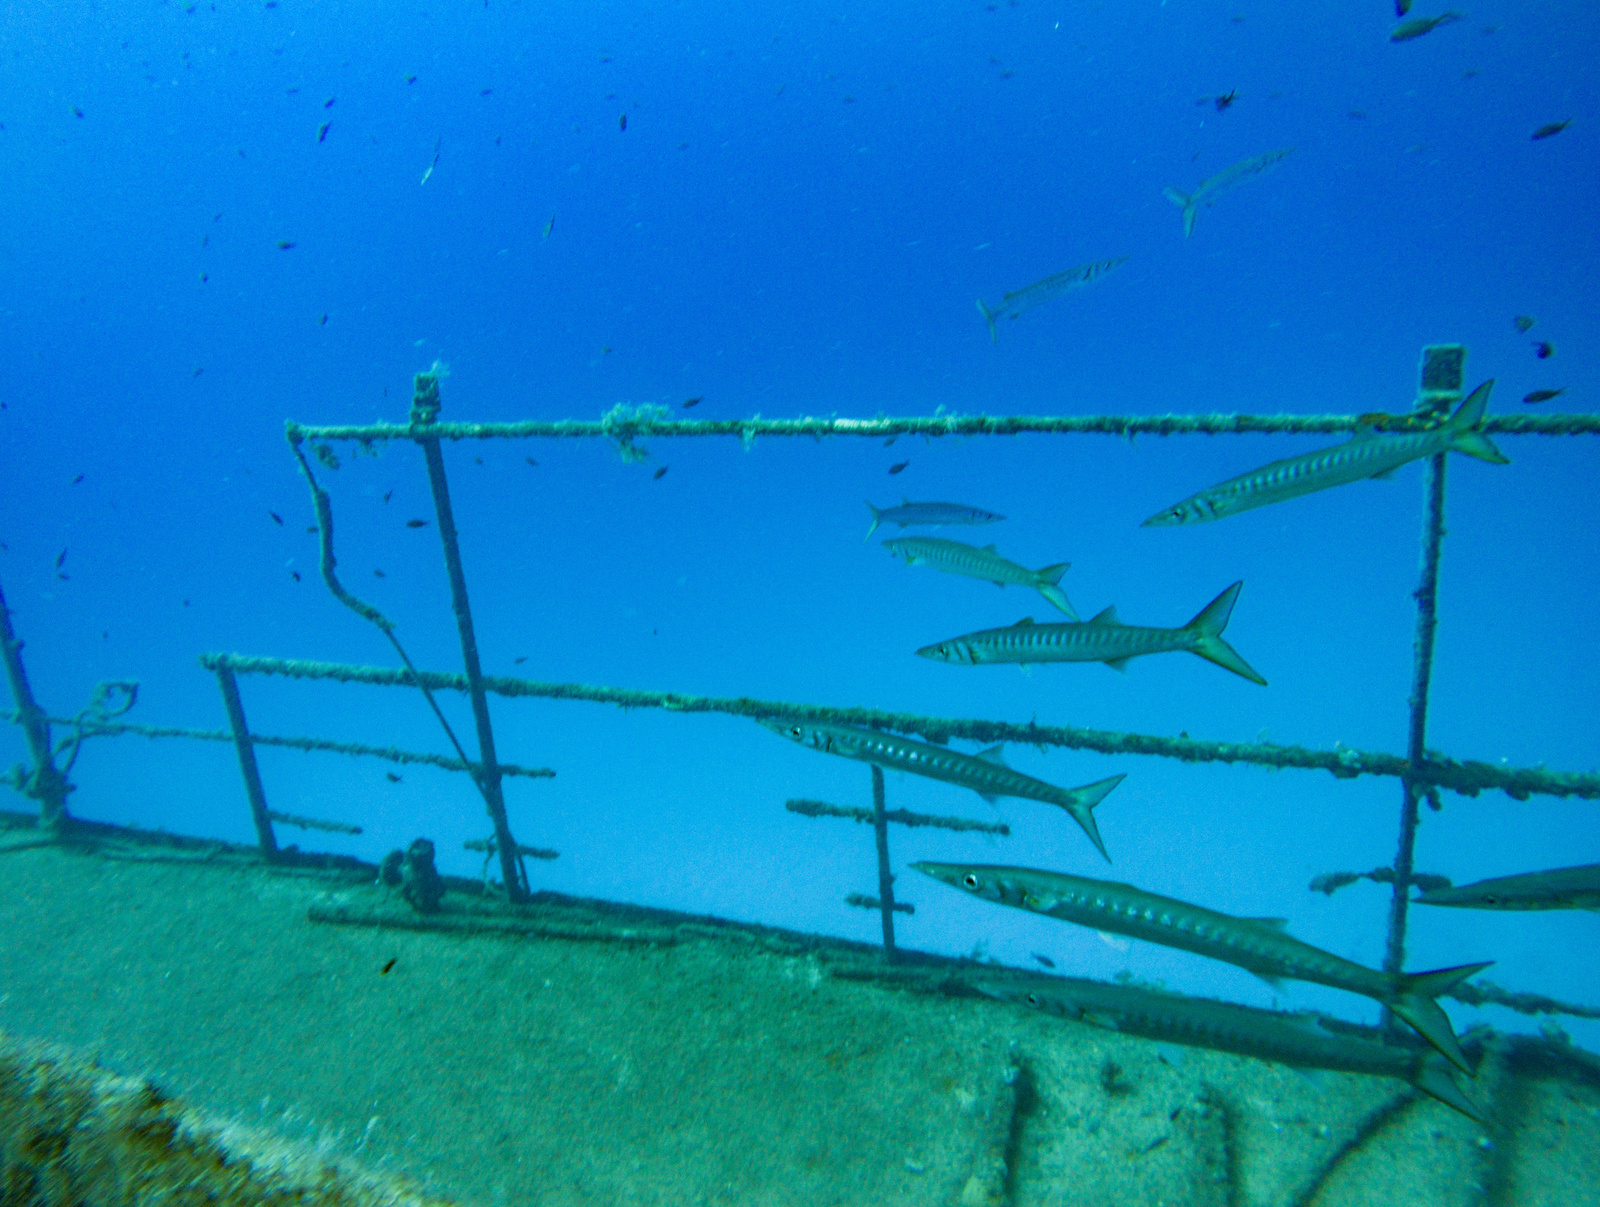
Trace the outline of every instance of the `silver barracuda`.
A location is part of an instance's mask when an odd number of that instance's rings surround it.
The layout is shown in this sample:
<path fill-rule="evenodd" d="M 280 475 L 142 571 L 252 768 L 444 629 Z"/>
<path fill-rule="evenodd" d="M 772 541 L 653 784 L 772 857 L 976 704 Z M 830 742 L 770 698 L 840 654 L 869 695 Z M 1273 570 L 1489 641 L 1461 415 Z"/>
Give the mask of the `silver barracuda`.
<path fill-rule="evenodd" d="M 1201 182 L 1192 194 L 1185 194 L 1171 187 L 1164 188 L 1163 193 L 1168 199 L 1183 209 L 1184 234 L 1186 238 L 1191 236 L 1199 209 L 1211 207 L 1220 195 L 1247 180 L 1254 178 L 1285 159 L 1296 148 L 1288 148 L 1268 152 L 1235 164 Z"/>
<path fill-rule="evenodd" d="M 1200 492 L 1148 518 L 1143 526 L 1166 526 L 1206 522 L 1366 478 L 1381 478 L 1410 461 L 1454 451 L 1496 464 L 1509 464 L 1487 436 L 1476 430 L 1483 418 L 1494 380 L 1482 383 L 1440 427 L 1422 431 L 1397 433 L 1361 432 L 1345 443 L 1273 463 Z"/>
<path fill-rule="evenodd" d="M 928 537 L 905 537 L 882 542 L 883 546 L 894 556 L 904 559 L 908 566 L 925 565 L 949 573 L 963 575 L 992 582 L 999 586 L 1014 585 L 1032 587 L 1059 610 L 1076 620 L 1078 616 L 1059 585 L 1060 579 L 1071 563 L 1060 563 L 1033 571 L 999 556 L 993 544 L 981 548 L 950 540 Z"/>
<path fill-rule="evenodd" d="M 987 324 L 992 342 L 997 343 L 996 319 L 1002 318 L 1017 319 L 1023 313 L 1042 303 L 1053 300 L 1070 291 L 1093 282 L 1126 261 L 1129 257 L 1119 257 L 1072 268 L 1045 278 L 1019 290 L 1007 293 L 995 307 L 989 308 L 980 298 L 976 303 Z"/>
<path fill-rule="evenodd" d="M 1027 799 L 1053 804 L 1067 811 L 1109 862 L 1093 813 L 1094 807 L 1126 777 L 1120 774 L 1076 789 L 1064 789 L 1013 770 L 1003 763 L 998 746 L 971 757 L 942 747 L 865 728 L 811 723 L 795 720 L 765 720 L 758 723 L 784 737 L 812 749 L 935 779 L 973 790 L 993 805 L 1000 796 Z"/>
<path fill-rule="evenodd" d="M 1412 1026 L 1456 1066 L 1472 1074 L 1447 1016 L 1433 998 L 1492 964 L 1484 962 L 1421 973 L 1389 974 L 1349 961 L 1287 935 L 1282 919 L 1239 918 L 1152 893 L 1129 885 L 1028 868 L 919 862 L 914 869 L 979 898 L 1061 920 L 1185 950 L 1242 967 L 1260 976 L 1314 982 L 1374 998 Z"/>
<path fill-rule="evenodd" d="M 1172 651 L 1189 651 L 1260 685 L 1267 683 L 1222 637 L 1243 582 L 1231 585 L 1182 628 L 1156 628 L 1124 625 L 1118 621 L 1114 607 L 1107 608 L 1087 622 L 1036 624 L 1030 617 L 1006 628 L 982 630 L 917 649 L 917 655 L 937 661 L 974 665 L 1013 663 L 1028 665 L 1049 662 L 1103 662 L 1120 672 L 1132 657 Z"/>
<path fill-rule="evenodd" d="M 1419 894 L 1414 900 L 1423 904 L 1497 910 L 1553 910 L 1576 909 L 1600 911 L 1600 863 L 1483 880 L 1472 884 L 1433 890 Z"/>
<path fill-rule="evenodd" d="M 1480 1123 L 1488 1123 L 1481 1111 L 1458 1087 L 1444 1058 L 1432 1049 L 1391 1046 L 1325 1031 L 1312 1018 L 1207 999 L 1185 997 L 1127 986 L 1065 978 L 1030 981 L 978 981 L 973 986 L 982 994 L 1071 1020 L 1145 1038 L 1223 1051 L 1304 1069 L 1319 1069 L 1398 1078 Z"/>
<path fill-rule="evenodd" d="M 879 509 L 868 501 L 867 505 L 873 516 L 873 522 L 864 540 L 869 539 L 882 523 L 896 523 L 902 528 L 914 525 L 936 526 L 953 525 L 981 525 L 1005 520 L 1005 516 L 962 504 L 936 501 L 916 502 L 905 499 L 901 505 Z"/>

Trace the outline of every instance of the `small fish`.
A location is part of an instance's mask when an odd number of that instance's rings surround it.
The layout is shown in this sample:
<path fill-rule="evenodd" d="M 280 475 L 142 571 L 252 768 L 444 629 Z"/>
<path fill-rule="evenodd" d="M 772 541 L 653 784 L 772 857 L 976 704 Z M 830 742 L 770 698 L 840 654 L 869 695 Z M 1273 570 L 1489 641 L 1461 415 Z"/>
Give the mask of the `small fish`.
<path fill-rule="evenodd" d="M 1073 789 L 1064 789 L 1013 770 L 1004 763 L 999 745 L 972 757 L 943 747 L 869 729 L 780 719 L 759 721 L 762 726 L 802 746 L 894 770 L 912 773 L 973 790 L 993 805 L 1001 796 L 1030 799 L 1053 804 L 1067 811 L 1078 823 L 1103 856 L 1109 861 L 1092 811 L 1126 776 L 1120 775 Z"/>
<path fill-rule="evenodd" d="M 1043 303 L 1056 299 L 1073 290 L 1094 282 L 1130 258 L 1125 256 L 1078 266 L 1042 279 L 1021 289 L 1007 293 L 995 307 L 990 308 L 979 298 L 976 304 L 988 327 L 992 343 L 998 343 L 996 320 L 1003 317 L 1015 320 L 1023 313 Z"/>
<path fill-rule="evenodd" d="M 398 783 L 402 782 L 402 776 L 391 771 L 385 773 L 388 780 L 393 783 Z"/>
<path fill-rule="evenodd" d="M 281 240 L 276 243 L 276 247 L 282 251 L 292 250 L 297 246 L 296 242 L 292 241 Z"/>
<path fill-rule="evenodd" d="M 1036 953 L 1030 953 L 1033 959 L 1040 963 L 1044 967 L 1048 969 L 1053 969 L 1057 966 L 1052 959 L 1042 954 Z"/>
<path fill-rule="evenodd" d="M 1144 520 L 1144 526 L 1164 526 L 1207 522 L 1302 495 L 1367 478 L 1383 477 L 1413 460 L 1452 451 L 1497 464 L 1509 463 L 1488 437 L 1478 431 L 1494 381 L 1481 384 L 1442 425 L 1428 430 L 1393 434 L 1360 431 L 1345 443 L 1276 462 L 1211 487 Z"/>
<path fill-rule="evenodd" d="M 61 569 L 68 554 L 68 549 L 63 548 L 58 555 L 54 563 L 54 567 L 57 571 Z"/>
<path fill-rule="evenodd" d="M 689 409 L 695 407 L 703 400 L 703 396 L 697 396 L 685 400 L 681 405 L 682 409 Z"/>
<path fill-rule="evenodd" d="M 404 76 L 404 82 L 409 85 L 415 83 L 418 77 L 414 74 L 408 74 Z"/>
<path fill-rule="evenodd" d="M 197 378 L 204 373 L 204 367 L 198 367 L 193 370 L 192 375 L 193 378 Z"/>
<path fill-rule="evenodd" d="M 381 579 L 382 578 L 386 578 L 386 574 L 380 569 L 373 569 L 373 575 Z"/>
<path fill-rule="evenodd" d="M 619 116 L 619 129 L 621 132 L 625 132 L 627 128 L 627 116 L 625 113 Z"/>
<path fill-rule="evenodd" d="M 669 466 L 663 465 L 656 470 L 653 475 L 653 480 L 660 480 L 668 471 Z"/>
<path fill-rule="evenodd" d="M 542 228 L 542 238 L 548 238 L 553 230 L 555 218 L 553 215 Z"/>
<path fill-rule="evenodd" d="M 324 142 L 331 126 L 331 122 L 326 122 L 321 124 L 318 130 L 317 139 L 319 144 Z"/>
<path fill-rule="evenodd" d="M 294 581 L 298 583 L 302 581 L 301 574 L 297 571 L 291 570 L 291 575 Z"/>
<path fill-rule="evenodd" d="M 915 525 L 937 526 L 954 525 L 981 525 L 1005 520 L 1004 516 L 966 505 L 944 502 L 914 502 L 904 498 L 902 505 L 879 509 L 868 501 L 866 503 L 874 518 L 865 540 L 869 539 L 882 523 L 896 523 L 902 528 Z"/>
<path fill-rule="evenodd" d="M 1263 687 L 1268 683 L 1222 637 L 1243 582 L 1238 582 L 1225 589 L 1187 624 L 1177 629 L 1122 625 L 1116 618 L 1115 607 L 1108 607 L 1087 622 L 1036 624 L 1030 617 L 1007 628 L 982 630 L 917 649 L 917 655 L 931 660 L 972 666 L 1012 663 L 1027 665 L 1051 662 L 1102 662 L 1121 672 L 1130 659 L 1159 652 L 1189 651 Z"/>
<path fill-rule="evenodd" d="M 1513 322 L 1517 331 L 1524 334 L 1534 326 L 1536 321 L 1532 316 L 1520 315 L 1514 318 Z"/>
<path fill-rule="evenodd" d="M 980 899 L 1087 927 L 1152 942 L 1236 965 L 1265 978 L 1283 978 L 1321 984 L 1374 998 L 1412 1026 L 1461 1070 L 1473 1072 L 1436 997 L 1491 964 L 1483 962 L 1412 974 L 1392 974 L 1363 966 L 1289 936 L 1282 919 L 1236 917 L 1125 884 L 1030 868 L 919 862 L 912 868 Z"/>
<path fill-rule="evenodd" d="M 82 483 L 86 475 L 80 474 L 75 476 L 70 485 L 76 485 Z"/>
<path fill-rule="evenodd" d="M 519 656 L 514 659 L 514 665 L 520 665 L 524 663 L 528 660 L 528 656 Z"/>
<path fill-rule="evenodd" d="M 1553 344 L 1547 341 L 1537 341 L 1533 345 L 1537 359 L 1547 359 L 1551 357 L 1555 354 L 1555 348 Z"/>
<path fill-rule="evenodd" d="M 525 463 L 532 467 L 537 467 L 539 463 L 535 459 L 530 456 L 524 456 Z"/>
<path fill-rule="evenodd" d="M 81 119 L 85 116 L 83 112 L 78 106 L 72 106 L 71 111 L 74 117 Z"/>
<path fill-rule="evenodd" d="M 1241 161 L 1202 181 L 1192 194 L 1185 194 L 1171 187 L 1164 188 L 1163 193 L 1171 202 L 1182 208 L 1185 238 L 1192 234 L 1199 208 L 1210 208 L 1221 194 L 1273 167 L 1293 152 L 1295 147 L 1266 152 L 1261 155 Z"/>
<path fill-rule="evenodd" d="M 1415 899 L 1418 903 L 1479 909 L 1510 910 L 1555 910 L 1578 909 L 1600 912 L 1600 863 L 1488 879 L 1462 886 L 1436 889 L 1421 893 Z"/>
<path fill-rule="evenodd" d="M 1230 107 L 1236 99 L 1236 90 L 1230 90 L 1227 94 L 1219 95 L 1214 98 L 1214 104 L 1217 111 L 1223 111 Z"/>
<path fill-rule="evenodd" d="M 1560 122 L 1543 125 L 1532 133 L 1531 140 L 1541 140 L 1549 138 L 1561 132 L 1571 124 L 1571 119 L 1567 119 Z"/>
<path fill-rule="evenodd" d="M 897 475 L 904 471 L 909 465 L 911 461 L 907 460 L 892 465 L 888 470 L 888 474 L 892 476 Z"/>
<path fill-rule="evenodd" d="M 380 975 L 386 975 L 394 968 L 397 962 L 397 958 L 391 958 L 380 968 Z"/>
<path fill-rule="evenodd" d="M 330 316 L 326 313 L 323 313 L 319 319 L 319 325 L 326 325 Z"/>
<path fill-rule="evenodd" d="M 1060 563 L 1033 571 L 999 556 L 993 544 L 980 548 L 954 541 L 931 537 L 903 537 L 883 542 L 883 546 L 894 556 L 905 560 L 908 566 L 926 565 L 938 570 L 992 582 L 1003 588 L 1009 584 L 1034 588 L 1059 610 L 1075 620 L 1079 618 L 1058 583 L 1070 564 Z"/>
<path fill-rule="evenodd" d="M 414 529 L 426 527 L 429 521 L 419 518 L 415 518 L 406 521 L 406 527 Z"/>
<path fill-rule="evenodd" d="M 1523 402 L 1529 404 L 1535 404 L 1548 401 L 1564 393 L 1566 389 L 1542 389 L 1533 391 L 1524 396 Z"/>
<path fill-rule="evenodd" d="M 269 510 L 268 514 L 272 521 L 279 526 L 283 526 L 283 521 L 281 517 L 278 513 Z"/>
<path fill-rule="evenodd" d="M 420 184 L 425 185 L 433 173 L 439 161 L 440 153 L 440 148 L 442 144 L 442 135 L 436 142 L 431 162 L 421 178 Z"/>
<path fill-rule="evenodd" d="M 1419 38 L 1441 25 L 1461 20 L 1463 15 L 1452 10 L 1434 17 L 1422 17 L 1403 22 L 1392 30 L 1388 40 L 1394 44 Z"/>
<path fill-rule="evenodd" d="M 480 90 L 479 96 L 486 97 L 492 94 L 493 88 L 484 88 Z"/>
<path fill-rule="evenodd" d="M 989 997 L 1009 1001 L 1061 1018 L 1148 1039 L 1222 1051 L 1302 1069 L 1323 1069 L 1399 1078 L 1485 1126 L 1488 1118 L 1457 1086 L 1443 1057 L 1428 1049 L 1417 1050 L 1335 1034 L 1310 1024 L 1306 1016 L 1101 982 L 1062 978 L 1041 978 L 1036 981 L 978 981 L 974 987 Z"/>
<path fill-rule="evenodd" d="M 383 502 L 388 505 L 394 492 L 392 488 L 383 494 Z"/>
<path fill-rule="evenodd" d="M 336 103 L 337 97 L 331 97 L 324 102 L 324 109 L 330 109 Z"/>

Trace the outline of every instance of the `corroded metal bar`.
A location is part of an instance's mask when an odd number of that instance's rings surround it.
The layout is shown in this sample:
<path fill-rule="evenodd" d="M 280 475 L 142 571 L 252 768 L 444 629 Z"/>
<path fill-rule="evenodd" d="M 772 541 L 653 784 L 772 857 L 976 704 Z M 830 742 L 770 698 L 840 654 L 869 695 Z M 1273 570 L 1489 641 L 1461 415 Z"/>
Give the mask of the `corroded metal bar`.
<path fill-rule="evenodd" d="M 958 831 L 974 831 L 1009 837 L 1010 830 L 1007 824 L 923 814 L 898 809 L 886 811 L 885 818 L 889 823 L 904 825 L 910 828 L 927 826 Z M 840 806 L 808 799 L 791 799 L 785 802 L 786 810 L 805 816 L 816 817 L 831 816 L 867 823 L 874 822 L 874 810 L 850 806 Z"/>
<path fill-rule="evenodd" d="M 950 415 L 862 418 L 805 416 L 789 419 L 682 420 L 651 414 L 584 420 L 525 421 L 493 423 L 439 423 L 430 425 L 430 435 L 443 440 L 548 438 L 736 437 L 747 443 L 761 436 L 782 438 L 844 436 L 874 438 L 905 435 L 948 436 L 1044 434 L 1098 434 L 1128 437 L 1144 435 L 1299 433 L 1346 433 L 1358 430 L 1372 421 L 1361 416 L 1336 414 L 1260 415 L 1223 413 L 1195 415 L 1099 415 L 1027 416 Z M 1590 414 L 1494 415 L 1483 423 L 1484 432 L 1521 435 L 1600 435 L 1600 415 Z M 421 434 L 413 424 L 311 425 L 288 424 L 289 440 L 353 440 L 366 443 L 382 440 L 417 439 Z"/>
<path fill-rule="evenodd" d="M 457 535 L 439 438 L 431 434 L 419 434 L 415 439 L 424 453 L 444 556 L 479 746 L 480 761 L 474 772 L 494 828 L 505 890 L 511 902 L 525 901 L 529 894 L 527 879 L 506 814 L 501 779 Z M 427 433 L 434 423 L 440 403 L 437 373 L 416 374 L 411 416 L 414 429 Z"/>
<path fill-rule="evenodd" d="M 1555 772 L 1539 768 L 1517 768 L 1427 755 L 1419 768 L 1399 756 L 1338 746 L 1332 752 L 1268 743 L 1230 743 L 1059 726 L 934 717 L 864 708 L 843 708 L 741 697 L 715 697 L 578 684 L 545 683 L 501 676 L 485 676 L 484 690 L 508 697 L 573 699 L 631 708 L 657 708 L 680 713 L 715 712 L 757 719 L 787 717 L 805 721 L 867 726 L 943 743 L 954 739 L 1088 750 L 1115 755 L 1151 755 L 1191 762 L 1243 763 L 1269 767 L 1325 770 L 1342 780 L 1362 775 L 1405 776 L 1468 796 L 1498 789 L 1521 801 L 1534 794 L 1600 800 L 1600 774 Z M 381 685 L 412 685 L 409 672 L 390 668 L 226 654 L 206 654 L 200 660 L 208 669 L 225 662 L 238 672 Z M 421 682 L 433 689 L 466 690 L 465 676 L 421 671 Z"/>
<path fill-rule="evenodd" d="M 894 962 L 896 955 L 893 914 L 895 910 L 893 891 L 893 877 L 890 870 L 888 843 L 888 826 L 885 807 L 885 786 L 882 768 L 874 763 L 870 768 L 873 797 L 873 814 L 878 868 L 879 890 L 878 900 L 881 914 L 883 942 L 886 960 Z"/>
<path fill-rule="evenodd" d="M 279 853 L 270 812 L 268 808 L 234 673 L 228 666 L 219 666 L 216 671 L 229 721 L 255 828 L 262 853 L 269 860 L 276 859 Z"/>
<path fill-rule="evenodd" d="M 54 763 L 48 718 L 33 696 L 21 655 L 22 643 L 16 638 L 3 592 L 0 590 L 0 656 L 3 660 L 21 724 L 34 760 L 34 770 L 17 789 L 39 802 L 41 827 L 52 831 L 57 830 L 69 820 L 66 808 L 66 798 L 71 788 Z"/>

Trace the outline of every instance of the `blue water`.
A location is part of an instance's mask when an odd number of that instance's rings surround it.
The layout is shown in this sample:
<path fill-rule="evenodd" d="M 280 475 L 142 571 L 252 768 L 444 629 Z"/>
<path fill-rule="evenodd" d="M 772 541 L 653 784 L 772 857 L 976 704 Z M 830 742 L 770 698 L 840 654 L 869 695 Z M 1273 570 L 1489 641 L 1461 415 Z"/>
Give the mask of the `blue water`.
<path fill-rule="evenodd" d="M 394 665 L 388 644 L 317 582 L 309 500 L 282 425 L 404 420 L 414 373 L 446 360 L 443 419 L 597 418 L 615 405 L 702 403 L 684 415 L 1406 411 L 1425 344 L 1466 343 L 1468 386 L 1495 377 L 1492 412 L 1529 412 L 1528 391 L 1565 388 L 1544 410 L 1597 409 L 1596 10 L 1586 3 L 1474 4 L 1464 20 L 1396 46 L 1390 6 L 1059 2 L 744 6 L 304 3 L 15 5 L 2 19 L 0 326 L 0 573 L 36 692 L 53 714 L 77 712 L 99 680 L 138 679 L 137 722 L 217 729 L 226 723 L 204 651 Z M 486 671 L 531 678 L 1249 741 L 1404 752 L 1421 512 L 1420 467 L 1207 525 L 1141 530 L 1141 519 L 1207 485 L 1331 438 L 1074 436 L 935 440 L 652 440 L 636 465 L 603 441 L 494 441 L 445 449 Z M 905 868 L 915 858 L 1015 863 L 1109 876 L 1237 914 L 1287 916 L 1298 936 L 1369 964 L 1380 962 L 1388 890 L 1363 882 L 1329 898 L 1306 891 L 1311 876 L 1393 859 L 1399 783 L 1015 748 L 1013 765 L 1067 787 L 1127 772 L 1100 812 L 1110 871 L 1064 813 L 891 775 L 890 806 L 1010 822 L 1009 840 L 895 832 L 902 945 L 1162 981 L 1177 989 L 1375 1017 L 1372 1002 L 1308 985 L 1275 992 L 1240 971 L 969 902 Z M 784 812 L 789 796 L 869 804 L 868 769 L 799 749 L 738 718 L 494 700 L 500 757 L 560 774 L 507 785 L 513 832 L 562 858 L 532 866 L 533 886 L 873 939 L 879 922 L 841 899 L 877 888 L 870 832 Z M 1594 438 L 1500 437 L 1509 467 L 1452 457 L 1429 746 L 1459 758 L 1592 771 L 1600 684 Z M 1114 602 L 1128 622 L 1179 626 L 1231 581 L 1246 582 L 1227 637 L 1272 684 L 1265 689 L 1181 653 L 1141 659 L 1123 676 L 1094 665 L 967 668 L 913 658 L 921 644 L 1052 610 L 1033 593 L 898 566 L 866 532 L 867 508 L 905 497 L 962 501 L 1009 517 L 990 529 L 948 530 L 1031 566 L 1071 560 L 1064 587 L 1085 617 Z M 327 473 L 346 584 L 389 615 L 418 665 L 456 671 L 460 658 L 420 452 L 398 443 Z M 482 867 L 460 844 L 489 828 L 466 778 L 333 756 L 260 752 L 273 808 L 362 824 L 363 835 L 298 841 L 371 859 L 426 834 L 452 873 Z M 250 842 L 244 793 L 228 746 L 122 738 L 91 742 L 74 769 L 78 816 Z M 1423 816 L 1416 866 L 1458 881 L 1600 860 L 1594 803 L 1486 794 Z M 1416 908 L 1408 967 L 1495 959 L 1494 982 L 1570 1000 L 1600 1002 L 1593 914 L 1500 915 Z M 252 727 L 448 752 L 420 698 L 402 691 L 245 679 Z M 974 305 L 1076 264 L 1131 256 L 1103 280 L 988 333 Z M 1284 146 L 1296 153 L 1203 211 L 1189 240 L 1163 186 L 1187 190 L 1236 161 Z M 1456 1021 L 1529 1028 L 1524 1017 L 1452 1006 Z M 19 732 L 3 727 L 0 766 L 26 757 Z"/>

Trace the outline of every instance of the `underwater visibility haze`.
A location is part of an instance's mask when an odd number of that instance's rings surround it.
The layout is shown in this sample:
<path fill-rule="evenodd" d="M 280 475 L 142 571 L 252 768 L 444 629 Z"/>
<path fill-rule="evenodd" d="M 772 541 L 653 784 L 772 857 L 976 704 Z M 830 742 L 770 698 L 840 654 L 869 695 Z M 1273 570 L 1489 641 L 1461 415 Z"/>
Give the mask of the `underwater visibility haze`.
<path fill-rule="evenodd" d="M 1425 749 L 1445 758 L 1588 777 L 1569 795 L 1440 792 L 1420 808 L 1405 973 L 1479 965 L 1503 989 L 1600 1005 L 1596 798 L 1600 706 L 1600 306 L 1598 9 L 1585 3 L 1271 5 L 1253 0 L 1032 0 L 827 4 L 65 0 L 0 14 L 0 259 L 0 582 L 33 692 L 50 716 L 75 716 L 100 682 L 138 682 L 128 723 L 217 731 L 230 725 L 206 653 L 403 668 L 386 634 L 328 591 L 309 473 L 327 494 L 339 583 L 386 618 L 417 668 L 460 674 L 463 658 L 424 452 L 414 440 L 311 436 L 292 449 L 284 426 L 407 424 L 419 373 L 438 385 L 441 424 L 610 419 L 622 434 L 445 439 L 440 447 L 485 676 L 1219 742 L 1407 755 L 1427 474 L 1444 464 L 1444 527 Z M 498 759 L 556 775 L 504 781 L 510 832 L 559 858 L 527 861 L 528 888 L 878 942 L 881 917 L 844 899 L 881 890 L 871 826 L 786 812 L 792 798 L 871 810 L 878 771 L 887 808 L 1006 824 L 1008 836 L 891 827 L 889 853 L 900 948 L 1375 1024 L 1386 1006 L 1415 1007 L 1449 1061 L 1474 1023 L 1600 1048 L 1600 1021 L 1434 999 L 1383 976 L 1391 886 L 1367 880 L 1314 892 L 1313 879 L 1393 864 L 1403 792 L 1400 778 L 1037 745 L 851 731 L 842 717 L 776 718 L 490 695 Z M 269 807 L 361 827 L 358 834 L 278 829 L 278 843 L 378 861 L 426 837 L 444 874 L 498 880 L 484 801 L 469 777 L 433 767 L 257 747 Z M 1164 945 L 1157 927 L 1006 908 L 912 872 L 914 865 L 1040 870 L 1237 920 L 1284 919 L 1295 940 L 1371 975 L 1353 995 L 1325 977 L 1268 983 L 1192 936 Z M 95 736 L 71 763 L 73 817 L 247 844 L 257 837 L 231 744 Z M 240 674 L 250 729 L 455 756 L 427 700 L 406 688 Z M 647 435 L 629 422 L 1242 414 L 1357 418 L 1300 432 Z M 1340 1051 L 1330 1068 L 1391 1069 L 1451 1106 L 1472 1081 L 1421 1050 L 1406 1058 Z M 1464 347 L 1459 386 L 1418 397 L 1425 348 Z M 462 692 L 436 694 L 472 758 L 476 718 Z M 1569 435 L 1483 429 L 1485 422 L 1574 415 Z M 0 769 L 32 765 L 22 727 L 0 724 Z M 1550 883 L 1450 887 L 1573 867 Z M 1220 1012 L 1192 1024 L 1228 1037 L 1252 1026 Z M 1090 1011 L 1046 996 L 1045 1015 Z"/>

